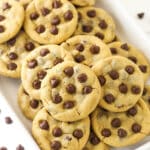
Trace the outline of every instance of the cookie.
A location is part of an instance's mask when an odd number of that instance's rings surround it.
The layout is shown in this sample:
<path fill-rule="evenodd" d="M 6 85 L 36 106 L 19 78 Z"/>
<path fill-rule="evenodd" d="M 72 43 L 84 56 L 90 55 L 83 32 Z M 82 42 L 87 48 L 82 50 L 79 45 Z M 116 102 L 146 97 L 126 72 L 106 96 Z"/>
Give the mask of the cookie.
<path fill-rule="evenodd" d="M 96 107 L 99 102 L 101 94 L 101 90 L 96 76 L 89 67 L 88 67 L 84 65 L 73 62 L 66 61 L 58 65 L 50 70 L 47 74 L 47 75 L 43 81 L 41 87 L 41 96 L 43 103 L 43 104 L 54 118 L 61 121 L 70 122 L 82 119 L 88 116 Z"/>
<path fill-rule="evenodd" d="M 90 135 L 88 141 L 82 150 L 109 150 L 109 147 L 100 140 L 92 129 L 91 128 Z"/>
<path fill-rule="evenodd" d="M 56 120 L 49 114 L 45 108 L 41 109 L 33 121 L 32 128 L 32 133 L 34 137 L 41 149 L 42 150 L 82 150 L 82 149 L 87 141 L 89 136 L 90 124 L 89 118 L 87 116 L 85 119 L 71 123 L 67 122 L 61 122 Z"/>
<path fill-rule="evenodd" d="M 75 5 L 80 6 L 85 6 L 94 5 L 95 4 L 95 0 L 68 0 L 71 2 Z"/>
<path fill-rule="evenodd" d="M 24 10 L 22 6 L 17 2 L 13 0 L 0 0 L 0 43 L 6 42 L 6 41 L 10 39 L 17 34 L 21 27 L 23 23 L 24 19 Z"/>
<path fill-rule="evenodd" d="M 90 67 L 91 67 L 96 63 L 104 58 L 111 56 L 111 54 L 109 50 L 107 45 L 101 41 L 101 40 L 94 36 L 82 35 L 78 35 L 68 39 L 64 44 L 63 42 L 62 46 L 71 53 L 76 63 L 81 63 Z"/>
<path fill-rule="evenodd" d="M 92 125 L 97 136 L 105 143 L 111 146 L 116 147 L 122 147 L 132 145 L 138 142 L 148 135 L 150 130 L 149 125 L 150 127 L 150 112 L 148 108 L 142 99 L 140 99 L 137 104 L 128 110 L 129 111 L 118 113 L 114 113 L 106 111 L 99 107 L 96 109 L 92 115 Z"/>
<path fill-rule="evenodd" d="M 29 3 L 30 3 L 34 0 L 15 0 L 17 1 L 22 5 L 24 5 L 22 6 L 26 9 Z"/>
<path fill-rule="evenodd" d="M 38 112 L 43 106 L 42 102 L 40 101 L 42 100 L 32 99 L 31 97 L 24 89 L 22 85 L 21 85 L 18 91 L 18 104 L 21 110 L 25 117 L 31 120 L 33 120 L 36 115 Z"/>
<path fill-rule="evenodd" d="M 101 100 L 100 101 L 99 105 L 108 110 L 114 112 L 120 112 L 125 111 L 133 106 L 138 101 L 142 94 L 143 90 L 144 83 L 143 76 L 137 65 L 133 63 L 133 62 L 124 57 L 118 56 L 114 56 L 107 58 L 102 61 L 99 62 L 92 68 L 99 80 L 99 82 L 102 88 L 102 91 L 103 95 Z"/>
<path fill-rule="evenodd" d="M 150 110 L 150 85 L 145 85 L 142 96 L 142 98 L 148 106 Z"/>
<path fill-rule="evenodd" d="M 34 40 L 42 44 L 59 44 L 70 37 L 72 35 L 76 28 L 78 15 L 77 16 L 77 12 L 75 8 L 71 3 L 66 0 L 35 0 L 29 4 L 26 10 L 26 14 L 24 26 L 25 30 L 30 37 Z"/>
<path fill-rule="evenodd" d="M 20 31 L 17 35 L 6 42 L 2 44 L 0 44 L 0 64 L 1 68 L 0 69 L 0 73 L 1 75 L 10 77 L 15 78 L 20 78 L 21 70 L 22 63 L 26 56 L 37 47 L 40 45 L 38 44 L 29 38 L 24 31 Z"/>
<path fill-rule="evenodd" d="M 78 23 L 77 28 L 74 34 L 77 35 L 94 35 L 101 39 L 106 43 L 108 43 L 112 41 L 115 37 L 115 24 L 111 16 L 104 10 L 100 8 L 90 7 L 82 7 L 84 8 L 79 8 L 77 9 L 78 13 Z"/>
<path fill-rule="evenodd" d="M 31 95 L 32 98 L 36 99 L 40 99 L 40 93 L 41 83 L 47 73 L 47 70 L 52 68 L 54 66 L 66 60 L 72 60 L 72 58 L 70 54 L 61 47 L 57 45 L 44 45 L 46 46 L 41 46 L 36 49 L 27 56 L 22 65 L 21 76 L 23 86 L 29 95 Z"/>
<path fill-rule="evenodd" d="M 126 57 L 130 60 L 132 61 L 139 66 L 140 69 L 143 74 L 145 82 L 149 77 L 150 75 L 150 63 L 149 63 L 147 58 L 144 56 L 145 55 L 133 46 L 126 43 L 120 42 L 114 42 L 108 45 L 113 56 L 114 55 L 120 55 Z"/>

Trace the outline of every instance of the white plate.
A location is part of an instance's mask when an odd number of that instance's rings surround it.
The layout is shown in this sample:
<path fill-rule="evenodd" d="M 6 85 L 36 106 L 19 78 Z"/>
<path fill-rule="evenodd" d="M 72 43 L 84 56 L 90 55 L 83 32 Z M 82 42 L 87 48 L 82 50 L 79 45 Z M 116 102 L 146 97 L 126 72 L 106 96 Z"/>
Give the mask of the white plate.
<path fill-rule="evenodd" d="M 18 144 L 22 144 L 25 148 L 27 150 L 39 150 L 38 146 L 35 143 L 32 137 L 31 136 L 31 122 L 26 119 L 22 114 L 18 106 L 17 101 L 17 92 L 20 82 L 20 81 L 3 77 L 0 77 L 0 110 L 1 108 L 2 112 L 0 115 L 0 147 L 3 146 L 7 146 L 8 150 L 15 150 L 15 149 Z M 119 36 L 126 41 L 127 41 L 133 44 L 137 47 L 141 49 L 150 60 L 150 46 L 149 41 L 146 36 L 135 23 L 129 16 L 121 5 L 119 0 L 97 0 L 100 2 L 97 2 L 97 7 L 102 7 L 112 14 L 115 20 L 117 25 L 117 31 Z M 118 150 L 132 150 L 136 149 L 141 150 L 150 150 L 150 144 L 147 143 L 150 139 L 150 138 L 146 138 L 146 139 L 137 145 L 132 146 L 127 148 L 122 148 Z M 4 122 L 4 117 L 7 116 L 11 116 L 14 122 L 12 125 L 6 125 Z"/>

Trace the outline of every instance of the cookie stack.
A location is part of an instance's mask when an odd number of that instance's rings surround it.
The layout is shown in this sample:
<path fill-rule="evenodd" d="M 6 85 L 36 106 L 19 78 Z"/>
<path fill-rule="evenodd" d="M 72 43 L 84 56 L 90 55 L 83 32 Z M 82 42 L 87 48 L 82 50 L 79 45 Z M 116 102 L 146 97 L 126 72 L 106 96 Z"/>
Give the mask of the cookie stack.
<path fill-rule="evenodd" d="M 32 0 L 26 1 L 22 0 L 18 1 L 12 0 L 0 0 L 0 47 L 0 74 L 12 78 L 21 78 L 21 84 L 18 93 L 18 104 L 23 113 L 28 119 L 33 120 L 32 127 L 32 134 L 41 150 L 107 150 L 111 147 L 122 147 L 134 144 L 138 142 L 148 135 L 150 131 L 150 113 L 149 109 L 150 95 L 149 85 L 145 85 L 149 77 L 150 71 L 149 63 L 143 54 L 131 45 L 120 41 L 116 37 L 115 28 L 115 24 L 111 16 L 103 9 L 94 7 L 95 0 Z"/>

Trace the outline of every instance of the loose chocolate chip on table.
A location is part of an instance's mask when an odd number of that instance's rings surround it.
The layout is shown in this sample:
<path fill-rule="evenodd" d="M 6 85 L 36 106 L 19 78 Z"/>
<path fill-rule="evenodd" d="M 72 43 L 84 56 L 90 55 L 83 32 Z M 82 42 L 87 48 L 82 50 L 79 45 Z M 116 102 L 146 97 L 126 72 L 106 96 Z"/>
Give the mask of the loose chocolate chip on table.
<path fill-rule="evenodd" d="M 43 57 L 47 55 L 49 53 L 50 53 L 49 49 L 45 49 L 47 48 L 43 49 L 40 51 L 40 55 Z"/>
<path fill-rule="evenodd" d="M 55 140 L 56 141 L 52 141 L 50 144 L 52 150 L 60 150 L 61 146 L 61 143 L 60 142 Z"/>
<path fill-rule="evenodd" d="M 102 40 L 104 39 L 104 34 L 103 34 L 99 32 L 98 32 L 94 35 L 97 37 Z"/>
<path fill-rule="evenodd" d="M 113 103 L 115 101 L 115 97 L 111 94 L 107 94 L 104 96 L 104 100 L 109 104 Z"/>
<path fill-rule="evenodd" d="M 2 7 L 3 11 L 4 11 L 11 8 L 11 5 L 8 3 L 4 3 Z"/>
<path fill-rule="evenodd" d="M 144 87 L 142 96 L 145 96 L 147 93 L 147 89 L 145 88 Z"/>
<path fill-rule="evenodd" d="M 65 12 L 64 17 L 65 20 L 68 21 L 72 20 L 73 16 L 73 14 L 71 10 L 67 10 L 69 11 Z"/>
<path fill-rule="evenodd" d="M 90 10 L 87 12 L 87 16 L 92 18 L 96 16 L 96 11 L 94 10 Z"/>
<path fill-rule="evenodd" d="M 62 131 L 61 128 L 57 127 L 55 127 L 52 132 L 53 136 L 58 137 L 60 137 L 62 135 Z"/>
<path fill-rule="evenodd" d="M 0 15 L 0 22 L 4 20 L 6 18 L 2 15 Z"/>
<path fill-rule="evenodd" d="M 141 91 L 140 87 L 139 87 L 135 85 L 136 86 L 132 86 L 131 89 L 132 93 L 135 94 L 139 94 Z"/>
<path fill-rule="evenodd" d="M 16 70 L 17 66 L 15 63 L 10 63 L 8 64 L 7 65 L 7 69 L 10 70 Z"/>
<path fill-rule="evenodd" d="M 19 144 L 16 149 L 17 150 L 24 150 L 24 147 L 20 144 Z"/>
<path fill-rule="evenodd" d="M 128 51 L 129 49 L 129 47 L 127 43 L 125 43 L 120 46 L 123 50 L 124 50 Z"/>
<path fill-rule="evenodd" d="M 62 101 L 62 97 L 58 94 L 56 94 L 53 98 L 53 100 L 52 98 L 53 103 L 57 104 L 61 102 Z"/>
<path fill-rule="evenodd" d="M 54 77 L 54 78 L 51 79 L 50 82 L 52 88 L 55 88 L 59 85 L 60 81 L 60 80 Z"/>
<path fill-rule="evenodd" d="M 80 74 L 79 73 L 78 77 L 77 77 L 79 82 L 82 83 L 86 82 L 87 80 L 87 75 L 84 73 Z"/>
<path fill-rule="evenodd" d="M 30 106 L 34 109 L 36 109 L 39 105 L 39 101 L 37 100 L 31 100 L 30 102 Z"/>
<path fill-rule="evenodd" d="M 18 58 L 18 55 L 16 53 L 12 52 L 8 54 L 8 56 L 10 60 L 14 60 Z"/>
<path fill-rule="evenodd" d="M 38 32 L 39 34 L 44 32 L 45 30 L 45 29 L 44 25 L 40 25 L 38 26 L 37 26 L 35 30 L 36 30 L 37 34 Z"/>
<path fill-rule="evenodd" d="M 110 48 L 110 50 L 113 55 L 117 54 L 117 49 L 115 48 Z"/>
<path fill-rule="evenodd" d="M 84 55 L 78 54 L 74 56 L 75 61 L 79 63 L 85 60 L 85 59 Z"/>
<path fill-rule="evenodd" d="M 127 131 L 121 128 L 119 129 L 118 130 L 118 135 L 121 139 L 122 138 L 127 136 Z"/>
<path fill-rule="evenodd" d="M 35 45 L 31 42 L 29 42 L 25 44 L 25 49 L 28 51 L 30 51 L 34 49 L 35 47 Z"/>
<path fill-rule="evenodd" d="M 0 150 L 7 150 L 7 148 L 5 147 L 0 147 Z"/>
<path fill-rule="evenodd" d="M 139 19 L 142 19 L 144 17 L 144 13 L 142 12 L 140 13 L 137 14 L 137 15 Z"/>
<path fill-rule="evenodd" d="M 54 61 L 54 63 L 53 61 L 54 66 L 62 62 L 64 61 L 62 60 L 64 59 L 60 58 L 57 57 Z"/>
<path fill-rule="evenodd" d="M 139 67 L 142 72 L 145 73 L 147 72 L 147 66 L 145 65 L 140 65 Z"/>
<path fill-rule="evenodd" d="M 135 134 L 136 133 L 140 132 L 142 128 L 141 125 L 137 124 L 139 123 L 134 123 L 132 126 L 132 130 Z"/>
<path fill-rule="evenodd" d="M 14 46 L 14 45 L 16 42 L 16 38 L 13 38 L 9 40 L 8 39 L 7 44 L 10 46 Z"/>
<path fill-rule="evenodd" d="M 5 27 L 1 25 L 0 26 L 0 33 L 3 33 L 5 31 Z"/>
<path fill-rule="evenodd" d="M 82 31 L 88 33 L 92 31 L 93 29 L 94 28 L 90 25 L 83 25 L 82 27 Z"/>
<path fill-rule="evenodd" d="M 32 20 L 36 20 L 39 16 L 40 15 L 36 12 L 34 12 L 30 14 L 30 19 Z"/>
<path fill-rule="evenodd" d="M 133 56 L 130 56 L 127 58 L 136 64 L 137 62 L 137 58 Z"/>
<path fill-rule="evenodd" d="M 52 25 L 56 25 L 60 24 L 60 20 L 59 16 L 54 16 L 56 17 L 52 18 L 51 23 Z"/>
<path fill-rule="evenodd" d="M 106 29 L 108 26 L 105 20 L 101 20 L 99 24 L 99 27 L 102 29 Z"/>
<path fill-rule="evenodd" d="M 134 69 L 133 66 L 129 65 L 125 67 L 125 71 L 129 74 L 133 74 L 134 73 Z"/>
<path fill-rule="evenodd" d="M 135 107 L 130 108 L 127 112 L 127 115 L 134 116 L 137 114 L 137 108 Z"/>
<path fill-rule="evenodd" d="M 28 62 L 28 67 L 31 69 L 35 68 L 38 64 L 37 60 L 35 59 L 33 59 Z"/>
<path fill-rule="evenodd" d="M 118 118 L 114 118 L 111 122 L 112 127 L 117 128 L 121 126 L 121 120 Z"/>
<path fill-rule="evenodd" d="M 91 132 L 89 139 L 91 143 L 91 144 L 96 145 L 100 143 L 100 139 L 98 138 L 94 132 Z"/>
<path fill-rule="evenodd" d="M 92 45 L 90 48 L 90 52 L 93 54 L 98 54 L 100 51 L 100 47 L 96 45 Z"/>
<path fill-rule="evenodd" d="M 41 81 L 37 80 L 34 80 L 32 84 L 32 87 L 35 89 L 40 89 L 41 85 Z"/>
<path fill-rule="evenodd" d="M 119 91 L 124 94 L 126 94 L 128 92 L 128 88 L 126 84 L 122 83 L 119 85 Z"/>
<path fill-rule="evenodd" d="M 78 129 L 76 129 L 75 131 L 74 129 L 73 136 L 76 137 L 78 139 L 82 138 L 83 137 L 83 133 L 82 130 Z"/>
<path fill-rule="evenodd" d="M 76 92 L 76 88 L 75 85 L 71 84 L 68 84 L 66 87 L 66 91 L 71 94 L 74 94 Z"/>
<path fill-rule="evenodd" d="M 44 79 L 45 75 L 46 77 L 47 72 L 43 70 L 42 70 L 38 72 L 37 75 L 38 79 Z"/>
<path fill-rule="evenodd" d="M 87 94 L 91 93 L 93 89 L 92 88 L 91 86 L 84 86 L 82 92 L 83 94 Z"/>
<path fill-rule="evenodd" d="M 74 102 L 72 101 L 66 101 L 65 103 L 64 101 L 63 108 L 66 109 L 70 109 L 74 107 Z"/>
<path fill-rule="evenodd" d="M 49 14 L 50 12 L 51 11 L 47 8 L 43 7 L 41 10 L 42 15 L 45 16 Z"/>
<path fill-rule="evenodd" d="M 11 118 L 9 117 L 5 117 L 5 123 L 8 124 L 12 124 L 13 122 Z"/>
<path fill-rule="evenodd" d="M 61 1 L 60 0 L 56 0 L 52 3 L 52 7 L 56 9 L 61 7 L 62 5 Z"/>
<path fill-rule="evenodd" d="M 99 81 L 102 87 L 106 82 L 106 80 L 104 76 L 103 75 L 99 75 L 98 78 Z"/>
<path fill-rule="evenodd" d="M 109 72 L 109 76 L 114 80 L 118 79 L 119 78 L 119 74 L 116 70 L 112 70 Z"/>
<path fill-rule="evenodd" d="M 44 130 L 49 130 L 49 125 L 47 121 L 45 120 L 41 120 L 39 123 L 39 127 Z"/>
<path fill-rule="evenodd" d="M 54 35 L 57 35 L 58 33 L 58 28 L 56 26 L 52 26 L 50 30 L 50 33 Z"/>
<path fill-rule="evenodd" d="M 111 131 L 109 129 L 105 128 L 101 131 L 102 136 L 107 137 L 111 136 Z"/>
<path fill-rule="evenodd" d="M 65 76 L 71 77 L 74 73 L 73 67 L 67 67 L 62 71 L 67 75 Z"/>
<path fill-rule="evenodd" d="M 76 49 L 77 50 L 81 52 L 84 50 L 84 45 L 82 43 L 78 43 L 78 45 L 77 43 L 75 47 Z"/>

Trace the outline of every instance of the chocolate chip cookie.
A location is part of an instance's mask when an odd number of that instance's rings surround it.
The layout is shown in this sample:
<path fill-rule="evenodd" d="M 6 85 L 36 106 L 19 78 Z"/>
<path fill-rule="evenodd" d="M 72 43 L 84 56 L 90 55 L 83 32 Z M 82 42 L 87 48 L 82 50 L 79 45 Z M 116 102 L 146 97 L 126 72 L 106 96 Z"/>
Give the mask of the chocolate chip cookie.
<path fill-rule="evenodd" d="M 43 106 L 42 102 L 41 100 L 33 99 L 31 97 L 24 89 L 22 85 L 21 85 L 18 91 L 18 104 L 21 110 L 25 117 L 31 120 L 33 120 L 36 115 L 38 112 Z"/>
<path fill-rule="evenodd" d="M 80 34 L 87 35 L 94 35 L 102 40 L 106 43 L 108 43 L 112 41 L 115 37 L 115 24 L 113 20 L 109 14 L 107 12 L 100 8 L 90 7 L 82 7 L 84 8 L 79 8 L 77 9 L 78 13 L 78 23 L 77 28 L 75 32 L 75 35 L 82 35 Z"/>
<path fill-rule="evenodd" d="M 20 78 L 21 70 L 22 63 L 26 56 L 37 47 L 40 45 L 38 44 L 28 37 L 24 31 L 20 31 L 17 35 L 6 42 L 2 44 L 0 44 L 0 73 L 1 75 L 16 78 Z"/>
<path fill-rule="evenodd" d="M 90 124 L 89 118 L 87 116 L 85 119 L 71 123 L 69 122 L 63 122 L 55 120 L 47 111 L 44 107 L 42 110 L 40 110 L 33 121 L 32 128 L 32 133 L 35 139 L 42 150 L 82 150 L 87 141 L 89 136 Z"/>
<path fill-rule="evenodd" d="M 99 83 L 97 78 L 90 68 L 84 65 L 73 62 L 66 61 L 58 65 L 50 70 L 49 71 L 46 76 L 42 83 L 41 90 L 41 97 L 44 105 L 48 110 L 52 116 L 56 119 L 61 121 L 70 122 L 82 119 L 89 115 L 96 107 L 99 102 L 101 95 L 101 91 Z"/>
<path fill-rule="evenodd" d="M 142 98 L 148 106 L 150 110 L 150 85 L 145 85 L 144 88 L 142 96 Z"/>
<path fill-rule="evenodd" d="M 63 48 L 61 46 L 55 45 L 44 45 L 46 46 L 41 46 L 36 49 L 27 56 L 22 65 L 21 77 L 23 86 L 32 98 L 36 99 L 40 99 L 40 93 L 41 83 L 42 81 L 45 77 L 47 73 L 47 70 L 60 63 L 61 63 L 66 60 L 72 60 L 72 58 L 70 54 Z"/>
<path fill-rule="evenodd" d="M 140 99 L 137 104 L 128 110 L 129 111 L 119 113 L 115 113 L 109 112 L 99 107 L 96 109 L 92 115 L 92 125 L 97 136 L 105 143 L 111 146 L 116 147 L 122 147 L 135 144 L 136 143 L 143 139 L 145 136 L 149 134 L 150 130 L 149 125 L 150 127 L 150 112 L 147 106 L 142 99 Z"/>
<path fill-rule="evenodd" d="M 133 46 L 126 43 L 120 42 L 114 42 L 108 45 L 113 56 L 114 55 L 120 55 L 126 57 L 130 60 L 134 62 L 134 63 L 138 65 L 144 77 L 145 82 L 149 77 L 150 75 L 150 63 L 149 63 L 147 58 L 144 56 L 145 55 Z"/>
<path fill-rule="evenodd" d="M 6 42 L 6 41 L 10 39 L 18 33 L 23 23 L 24 19 L 24 10 L 22 6 L 17 2 L 13 0 L 0 0 L 0 43 Z"/>
<path fill-rule="evenodd" d="M 99 105 L 108 110 L 114 112 L 120 112 L 125 111 L 133 106 L 138 101 L 142 94 L 144 85 L 144 81 L 143 76 L 137 65 L 135 64 L 131 61 L 124 57 L 118 56 L 113 56 L 108 58 L 107 58 L 99 62 L 92 68 L 96 75 L 99 80 L 99 84 L 101 85 L 103 95 L 101 100 L 100 101 Z"/>
<path fill-rule="evenodd" d="M 101 40 L 94 36 L 84 35 L 78 35 L 68 39 L 64 44 L 63 42 L 62 46 L 71 53 L 73 57 L 75 62 L 80 63 L 81 63 L 90 67 L 91 67 L 96 63 L 101 60 L 107 57 L 111 56 L 111 54 L 109 50 L 107 45 L 101 41 Z"/>
<path fill-rule="evenodd" d="M 34 40 L 42 44 L 59 44 L 68 38 L 72 35 L 76 28 L 77 22 L 77 16 L 78 18 L 77 12 L 75 8 L 69 1 L 65 0 L 35 0 L 29 4 L 26 10 L 26 14 L 24 26 L 25 30 L 30 37 Z"/>

